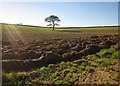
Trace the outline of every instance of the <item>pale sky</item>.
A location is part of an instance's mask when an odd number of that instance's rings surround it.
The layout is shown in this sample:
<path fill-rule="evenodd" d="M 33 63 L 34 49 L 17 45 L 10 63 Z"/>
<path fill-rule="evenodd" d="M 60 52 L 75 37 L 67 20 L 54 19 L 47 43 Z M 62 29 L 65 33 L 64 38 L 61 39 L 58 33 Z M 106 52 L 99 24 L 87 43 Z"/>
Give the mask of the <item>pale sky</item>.
<path fill-rule="evenodd" d="M 48 24 L 43 20 L 50 15 L 55 15 L 59 17 L 61 21 L 60 26 L 63 27 L 74 27 L 89 26 L 93 26 L 110 25 L 118 25 L 118 3 L 116 2 L 8 2 L 6 3 L 2 3 L 2 7 L 0 15 L 0 23 L 13 23 L 15 24 L 22 23 L 26 25 L 44 26 L 45 26 Z"/>

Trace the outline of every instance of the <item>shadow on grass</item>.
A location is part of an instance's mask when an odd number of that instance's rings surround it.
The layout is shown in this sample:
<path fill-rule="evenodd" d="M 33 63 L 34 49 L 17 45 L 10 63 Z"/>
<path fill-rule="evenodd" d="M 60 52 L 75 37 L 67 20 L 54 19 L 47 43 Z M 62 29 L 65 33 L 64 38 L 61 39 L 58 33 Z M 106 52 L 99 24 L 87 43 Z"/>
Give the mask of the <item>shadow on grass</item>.
<path fill-rule="evenodd" d="M 82 31 L 76 30 L 56 30 L 54 31 L 61 32 L 80 32 Z"/>

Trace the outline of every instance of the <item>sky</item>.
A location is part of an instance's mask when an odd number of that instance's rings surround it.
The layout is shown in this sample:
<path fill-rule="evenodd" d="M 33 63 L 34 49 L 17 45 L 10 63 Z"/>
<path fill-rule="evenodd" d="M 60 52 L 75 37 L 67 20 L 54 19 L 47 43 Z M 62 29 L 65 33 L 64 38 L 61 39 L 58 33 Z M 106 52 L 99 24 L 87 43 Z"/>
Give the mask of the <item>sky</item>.
<path fill-rule="evenodd" d="M 78 27 L 91 26 L 95 26 L 118 25 L 118 3 L 116 2 L 5 2 L 0 5 L 1 6 L 0 17 L 0 23 L 5 23 L 16 24 L 21 23 L 25 25 L 45 26 L 47 26 L 48 23 L 45 22 L 44 19 L 49 16 L 51 15 L 55 15 L 59 17 L 61 21 L 59 24 L 60 24 L 60 27 Z"/>

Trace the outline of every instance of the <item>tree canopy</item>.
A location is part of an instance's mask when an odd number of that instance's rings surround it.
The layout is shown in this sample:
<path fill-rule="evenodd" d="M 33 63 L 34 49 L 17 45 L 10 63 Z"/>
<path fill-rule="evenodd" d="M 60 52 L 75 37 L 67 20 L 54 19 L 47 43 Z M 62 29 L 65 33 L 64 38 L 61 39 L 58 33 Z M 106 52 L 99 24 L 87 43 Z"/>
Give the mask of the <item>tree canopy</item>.
<path fill-rule="evenodd" d="M 58 22 L 60 22 L 60 21 L 59 17 L 58 17 L 54 15 L 51 15 L 45 19 L 45 21 L 51 23 L 46 26 L 52 26 L 53 28 L 53 32 L 55 27 L 55 26 L 59 26 Z"/>

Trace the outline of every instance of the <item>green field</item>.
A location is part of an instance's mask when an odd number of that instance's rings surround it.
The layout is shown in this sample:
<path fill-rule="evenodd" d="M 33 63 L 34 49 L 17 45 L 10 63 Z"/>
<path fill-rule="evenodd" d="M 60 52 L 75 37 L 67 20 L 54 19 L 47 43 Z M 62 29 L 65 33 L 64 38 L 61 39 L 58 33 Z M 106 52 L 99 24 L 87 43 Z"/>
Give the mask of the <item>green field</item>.
<path fill-rule="evenodd" d="M 56 28 L 55 31 L 52 31 L 52 28 L 46 28 L 34 26 L 22 26 L 16 25 L 2 24 L 2 32 L 3 40 L 6 41 L 10 39 L 12 40 L 9 41 L 21 40 L 20 39 L 20 37 L 25 41 L 37 40 L 41 40 L 56 39 L 62 39 L 77 38 L 82 38 L 94 35 L 111 35 L 118 34 L 118 27 L 99 27 L 89 28 L 91 27 L 83 28 Z M 13 40 L 11 38 L 13 37 Z"/>

